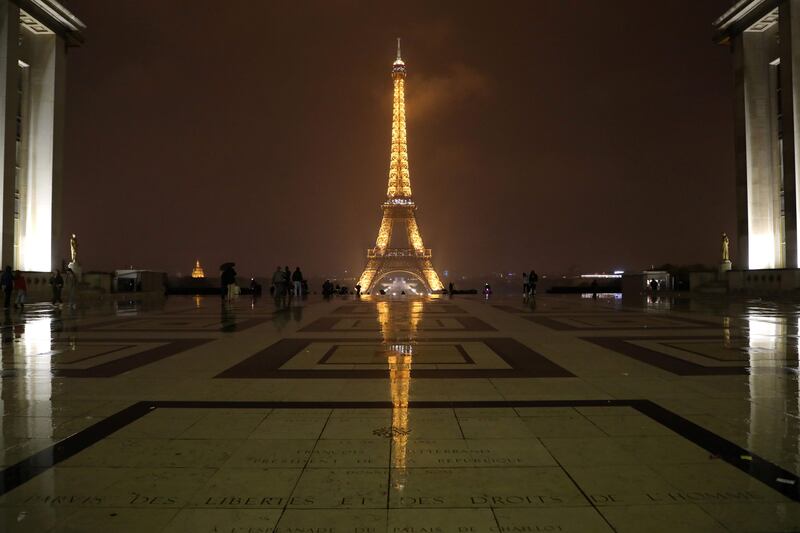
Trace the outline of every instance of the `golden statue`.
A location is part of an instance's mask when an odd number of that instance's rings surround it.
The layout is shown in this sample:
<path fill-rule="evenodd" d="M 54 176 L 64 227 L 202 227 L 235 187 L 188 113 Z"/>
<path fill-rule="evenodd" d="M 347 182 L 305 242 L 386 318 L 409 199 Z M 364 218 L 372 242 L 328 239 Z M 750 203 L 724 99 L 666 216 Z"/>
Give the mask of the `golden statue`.
<path fill-rule="evenodd" d="M 730 262 L 729 253 L 729 238 L 724 231 L 722 234 L 722 262 Z"/>
<path fill-rule="evenodd" d="M 70 251 L 71 263 L 77 263 L 78 242 L 76 234 L 72 233 L 70 240 Z"/>

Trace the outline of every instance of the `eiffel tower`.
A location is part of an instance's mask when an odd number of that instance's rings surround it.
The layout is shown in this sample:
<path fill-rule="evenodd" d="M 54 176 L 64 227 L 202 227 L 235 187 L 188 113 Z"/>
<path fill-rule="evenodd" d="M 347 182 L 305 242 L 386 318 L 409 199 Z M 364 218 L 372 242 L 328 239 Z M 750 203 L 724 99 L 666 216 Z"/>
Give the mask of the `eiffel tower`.
<path fill-rule="evenodd" d="M 431 261 L 431 250 L 425 248 L 415 217 L 415 204 L 412 198 L 406 138 L 405 95 L 406 66 L 401 57 L 400 42 L 398 37 L 397 50 L 397 57 L 393 64 L 392 72 L 393 84 L 393 113 L 390 163 L 386 201 L 382 205 L 383 215 L 375 246 L 367 251 L 367 264 L 359 280 L 362 290 L 368 294 L 373 292 L 376 283 L 390 274 L 405 274 L 420 281 L 427 292 L 444 289 Z M 405 225 L 406 242 L 402 242 L 403 233 L 399 235 L 393 231 L 398 225 Z"/>

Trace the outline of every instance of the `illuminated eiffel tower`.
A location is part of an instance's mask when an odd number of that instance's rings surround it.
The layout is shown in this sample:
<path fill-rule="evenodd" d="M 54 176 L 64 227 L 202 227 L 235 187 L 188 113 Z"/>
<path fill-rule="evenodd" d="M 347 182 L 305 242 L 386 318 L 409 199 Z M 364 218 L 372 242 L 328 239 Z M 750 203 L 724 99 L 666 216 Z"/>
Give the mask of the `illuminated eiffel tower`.
<path fill-rule="evenodd" d="M 431 263 L 431 250 L 425 248 L 419 231 L 414 212 L 416 208 L 412 198 L 406 136 L 405 99 L 404 93 L 406 74 L 406 69 L 400 53 L 400 40 L 398 38 L 397 57 L 393 64 L 392 72 L 393 84 L 393 112 L 390 166 L 386 201 L 382 204 L 383 216 L 375 246 L 367 251 L 367 264 L 359 280 L 362 290 L 366 293 L 373 292 L 376 283 L 391 274 L 408 275 L 420 281 L 428 292 L 443 289 L 441 282 Z M 397 225 L 405 225 L 407 241 L 402 243 L 395 242 L 402 239 L 403 234 L 398 235 L 393 231 Z"/>

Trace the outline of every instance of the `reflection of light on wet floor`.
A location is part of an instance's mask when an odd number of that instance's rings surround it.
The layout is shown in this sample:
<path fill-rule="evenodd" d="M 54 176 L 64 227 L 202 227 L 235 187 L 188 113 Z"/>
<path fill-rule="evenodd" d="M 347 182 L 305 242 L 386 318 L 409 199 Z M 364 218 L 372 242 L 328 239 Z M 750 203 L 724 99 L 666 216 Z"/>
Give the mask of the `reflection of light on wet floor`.
<path fill-rule="evenodd" d="M 766 312 L 751 312 L 746 316 L 749 358 L 751 370 L 749 377 L 750 407 L 747 441 L 748 448 L 755 452 L 769 457 L 775 453 L 776 445 L 778 450 L 786 444 L 782 441 L 788 436 L 792 440 L 792 432 L 789 426 L 790 417 L 779 416 L 766 405 L 759 404 L 765 398 L 780 397 L 789 399 L 794 396 L 797 406 L 795 413 L 800 412 L 800 394 L 790 392 L 793 388 L 797 388 L 796 378 L 792 379 L 782 372 L 770 372 L 769 369 L 798 369 L 798 355 L 796 347 L 790 354 L 789 347 L 789 320 L 784 316 L 779 316 L 775 309 L 765 309 Z M 784 450 L 791 454 L 796 468 L 800 461 L 800 443 L 793 444 Z M 800 325 L 797 318 L 793 318 L 790 323 Z"/>
<path fill-rule="evenodd" d="M 749 358 L 751 366 L 760 362 L 780 360 L 785 362 L 786 356 L 786 319 L 779 317 L 771 317 L 751 316 L 747 318 L 749 332 L 748 336 Z"/>
<path fill-rule="evenodd" d="M 49 364 L 52 346 L 52 338 L 51 327 L 52 319 L 49 317 L 29 321 L 24 324 L 24 331 L 22 335 L 22 355 L 25 360 L 26 366 L 41 364 L 41 360 L 46 360 L 49 369 Z M 19 349 L 20 345 L 15 348 Z"/>
<path fill-rule="evenodd" d="M 395 470 L 394 487 L 399 490 L 404 489 L 406 482 L 406 462 L 410 428 L 409 423 L 409 404 L 411 371 L 416 334 L 423 316 L 424 304 L 422 300 L 392 302 L 382 301 L 377 302 L 378 319 L 382 333 L 389 371 L 389 380 L 392 403 L 392 466 Z M 403 342 L 396 338 L 399 331 L 408 329 L 408 338 Z"/>
<path fill-rule="evenodd" d="M 580 298 L 585 299 L 595 299 L 596 295 L 596 299 L 613 300 L 622 300 L 622 293 L 615 293 L 599 292 L 595 294 L 593 293 L 580 293 Z"/>
<path fill-rule="evenodd" d="M 139 303 L 135 301 L 120 301 L 115 303 L 116 311 L 116 316 L 137 316 L 139 313 Z"/>
<path fill-rule="evenodd" d="M 24 398 L 31 400 L 50 400 L 52 391 L 51 371 L 52 367 L 52 317 L 46 317 L 25 322 L 21 342 L 15 345 L 15 358 L 17 362 L 17 366 L 24 365 L 22 372 L 27 379 L 22 382 L 25 383 Z"/>

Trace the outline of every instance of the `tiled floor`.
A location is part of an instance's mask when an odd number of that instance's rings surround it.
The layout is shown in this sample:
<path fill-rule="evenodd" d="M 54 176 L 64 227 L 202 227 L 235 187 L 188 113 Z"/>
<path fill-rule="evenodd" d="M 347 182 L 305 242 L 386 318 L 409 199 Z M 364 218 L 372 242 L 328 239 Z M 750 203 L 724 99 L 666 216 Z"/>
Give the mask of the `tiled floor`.
<path fill-rule="evenodd" d="M 0 531 L 418 533 L 653 531 L 800 531 L 800 387 L 798 383 L 798 307 L 757 301 L 585 299 L 542 295 L 531 305 L 512 298 L 455 297 L 426 299 L 299 301 L 280 311 L 270 301 L 245 298 L 223 306 L 217 298 L 171 298 L 165 302 L 111 304 L 72 311 L 37 305 L 5 315 L 0 323 L 2 362 Z"/>

